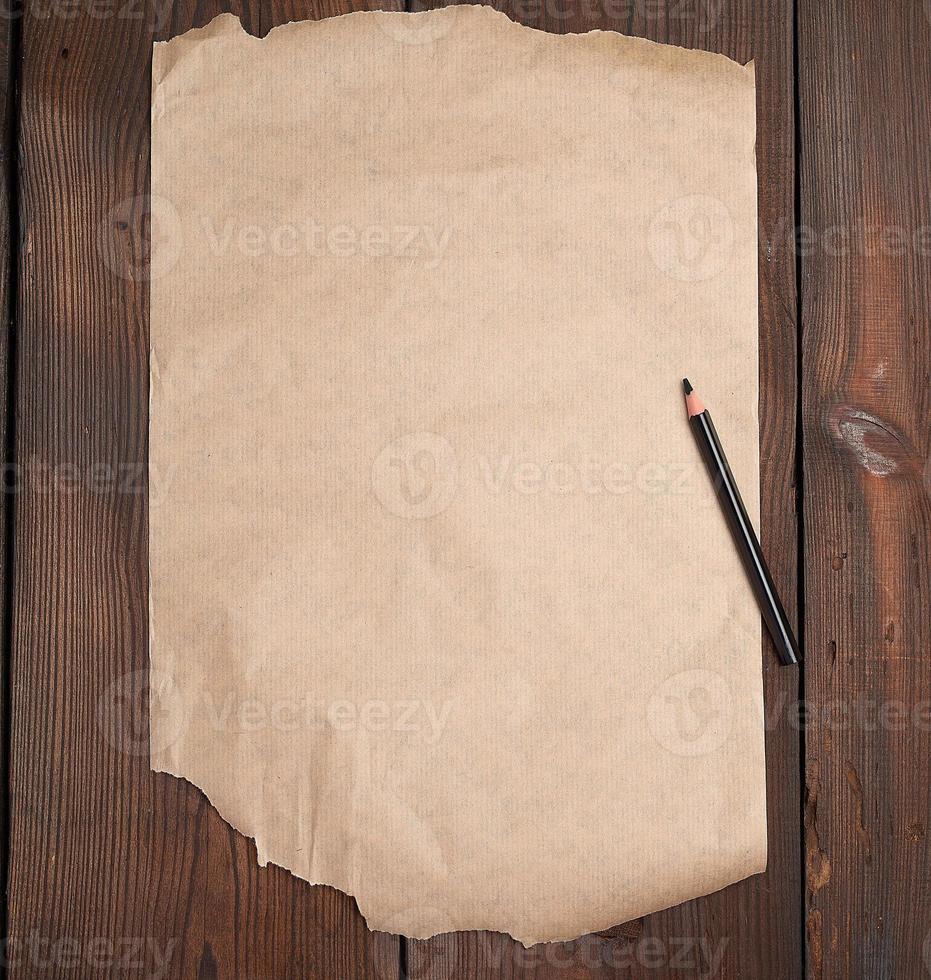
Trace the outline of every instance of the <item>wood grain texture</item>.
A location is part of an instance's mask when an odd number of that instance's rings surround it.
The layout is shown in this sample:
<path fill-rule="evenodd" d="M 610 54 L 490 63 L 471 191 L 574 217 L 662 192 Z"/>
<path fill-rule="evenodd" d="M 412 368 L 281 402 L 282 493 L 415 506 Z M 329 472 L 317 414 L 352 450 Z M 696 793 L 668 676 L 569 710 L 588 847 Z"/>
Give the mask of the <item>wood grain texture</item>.
<path fill-rule="evenodd" d="M 116 3 L 30 6 L 23 24 L 21 208 L 24 238 L 19 277 L 20 294 L 17 458 L 22 470 L 17 518 L 12 701 L 10 939 L 7 955 L 11 977 L 167 976 L 190 978 L 348 978 L 396 980 L 400 964 L 396 938 L 368 932 L 351 899 L 331 889 L 311 887 L 278 868 L 258 868 L 254 844 L 229 829 L 197 789 L 169 776 L 149 772 L 147 749 L 147 573 L 148 235 L 149 103 L 151 41 L 205 23 L 226 6 L 193 2 L 144 4 Z M 259 34 L 288 19 L 338 13 L 350 6 L 333 3 L 233 6 L 249 30 Z"/>
<path fill-rule="evenodd" d="M 0 317 L 0 451 L 3 455 L 3 492 L 0 501 L 0 620 L 2 624 L 2 654 L 0 658 L 0 736 L 0 779 L 5 789 L 8 784 L 9 745 L 7 736 L 8 708 L 6 695 L 9 683 L 8 665 L 11 601 L 11 530 L 15 507 L 16 476 L 11 441 L 15 422 L 10 416 L 11 379 L 15 352 L 14 323 L 14 300 L 11 277 L 15 259 L 14 224 L 16 165 L 15 145 L 16 135 L 15 100 L 16 45 L 14 8 L 9 0 L 0 3 Z M 5 927 L 7 910 L 6 887 L 8 860 L 8 807 L 5 797 L 0 809 L 0 919 Z"/>
<path fill-rule="evenodd" d="M 766 3 L 743 0 L 503 0 L 495 5 L 526 25 L 558 33 L 608 29 L 678 45 L 721 52 L 742 63 L 755 59 L 758 95 L 757 159 L 759 178 L 760 252 L 760 315 L 762 539 L 776 582 L 794 618 L 797 605 L 797 536 L 795 462 L 797 340 L 794 238 L 794 104 L 792 4 L 788 0 Z M 524 949 L 506 936 L 464 932 L 408 945 L 408 972 L 412 980 L 490 980 L 494 978 L 568 978 L 692 976 L 792 980 L 802 971 L 798 697 L 798 672 L 780 668 L 767 638 L 763 652 L 767 729 L 769 871 L 716 894 L 576 942 Z"/>
<path fill-rule="evenodd" d="M 26 467 L 17 533 L 16 647 L 13 652 L 13 842 L 16 849 L 11 878 L 13 975 L 32 976 L 38 955 L 45 975 L 119 975 L 115 957 L 131 954 L 152 969 L 167 955 L 169 977 L 395 977 L 398 969 L 396 941 L 367 933 L 351 901 L 329 889 L 313 889 L 277 868 L 257 869 L 254 847 L 222 822 L 200 793 L 170 777 L 150 774 L 138 735 L 145 730 L 146 508 L 144 491 L 148 337 L 146 269 L 148 138 L 149 42 L 206 23 L 224 4 L 163 4 L 119 6 L 111 18 L 92 13 L 27 17 L 24 27 L 23 144 L 22 370 L 17 397 L 24 419 L 18 456 Z M 411 977 L 622 976 L 701 975 L 791 978 L 799 974 L 797 740 L 789 720 L 795 674 L 777 669 L 768 648 L 764 653 L 767 700 L 774 724 L 768 735 L 770 873 L 716 895 L 576 943 L 523 949 L 501 935 L 470 933 L 409 945 L 406 970 Z M 567 4 L 528 0 L 505 9 L 518 20 L 559 32 L 604 27 L 757 60 L 760 95 L 761 331 L 764 544 L 791 607 L 795 584 L 795 515 L 792 494 L 795 383 L 794 260 L 791 250 L 793 172 L 790 15 L 784 2 L 758 9 L 742 2 Z M 276 23 L 351 9 L 336 2 L 234 7 L 252 33 L 263 34 Z"/>
<path fill-rule="evenodd" d="M 806 854 L 809 975 L 813 980 L 857 978 L 908 980 L 931 975 L 931 850 L 928 817 L 931 806 L 931 478 L 931 389 L 931 144 L 919 135 L 931 132 L 931 4 L 900 0 L 873 6 L 846 0 L 799 0 L 802 214 L 806 229 L 803 268 L 807 687 L 813 717 L 807 738 Z"/>

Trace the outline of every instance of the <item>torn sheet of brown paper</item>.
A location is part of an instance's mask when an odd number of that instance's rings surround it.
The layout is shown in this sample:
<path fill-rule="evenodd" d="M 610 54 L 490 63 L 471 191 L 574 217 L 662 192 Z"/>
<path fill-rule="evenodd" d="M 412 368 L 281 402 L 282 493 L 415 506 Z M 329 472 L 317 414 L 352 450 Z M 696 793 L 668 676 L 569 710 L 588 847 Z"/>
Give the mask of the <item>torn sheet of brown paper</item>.
<path fill-rule="evenodd" d="M 230 15 L 155 48 L 153 74 L 150 508 L 152 767 L 193 781 L 233 826 L 256 841 L 259 858 L 354 895 L 371 928 L 421 937 L 452 929 L 504 930 L 525 943 L 572 938 L 720 888 L 764 868 L 766 843 L 759 617 L 686 424 L 679 379 L 687 373 L 710 401 L 748 504 L 758 501 L 755 100 L 753 72 L 721 57 L 603 33 L 559 37 L 522 28 L 489 8 L 457 7 L 425 14 L 366 13 L 286 26 L 256 40 Z"/>

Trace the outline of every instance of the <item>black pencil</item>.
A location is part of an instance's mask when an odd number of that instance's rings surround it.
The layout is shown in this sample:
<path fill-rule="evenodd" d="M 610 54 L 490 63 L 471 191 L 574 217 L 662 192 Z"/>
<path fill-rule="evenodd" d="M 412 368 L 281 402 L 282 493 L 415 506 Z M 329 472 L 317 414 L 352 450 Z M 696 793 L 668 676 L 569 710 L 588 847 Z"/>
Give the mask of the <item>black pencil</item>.
<path fill-rule="evenodd" d="M 798 664 L 801 657 L 797 642 L 781 601 L 777 593 L 759 543 L 719 440 L 710 414 L 688 380 L 683 378 L 689 421 L 710 476 L 719 502 L 755 594 L 782 665 L 787 666 Z"/>

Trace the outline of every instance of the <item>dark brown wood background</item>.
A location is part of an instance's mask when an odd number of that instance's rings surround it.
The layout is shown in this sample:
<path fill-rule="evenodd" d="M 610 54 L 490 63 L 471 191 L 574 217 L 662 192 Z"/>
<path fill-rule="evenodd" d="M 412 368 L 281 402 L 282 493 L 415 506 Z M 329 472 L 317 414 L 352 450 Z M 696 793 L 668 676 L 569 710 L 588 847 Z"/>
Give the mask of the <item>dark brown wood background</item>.
<path fill-rule="evenodd" d="M 572 943 L 524 949 L 500 934 L 467 933 L 413 943 L 367 930 L 350 897 L 257 865 L 254 844 L 229 829 L 195 788 L 148 769 L 146 753 L 147 505 L 145 482 L 148 381 L 148 209 L 150 45 L 232 9 L 255 35 L 288 20 L 329 16 L 355 9 L 349 0 L 28 0 L 5 10 L 0 31 L 0 307 L 8 316 L 0 338 L 0 434 L 7 469 L 0 540 L 4 639 L 1 766 L 8 788 L 5 967 L 13 977 L 154 977 L 167 951 L 166 977 L 448 980 L 715 977 L 754 980 L 902 980 L 931 976 L 931 462 L 931 0 L 500 0 L 513 19 L 556 32 L 610 29 L 756 61 L 759 117 L 761 399 L 764 546 L 807 646 L 804 671 L 778 669 L 768 646 L 762 650 L 767 707 L 770 871 L 711 896 Z M 134 753 L 118 747 L 101 718 L 111 719 L 115 715 L 142 743 Z"/>

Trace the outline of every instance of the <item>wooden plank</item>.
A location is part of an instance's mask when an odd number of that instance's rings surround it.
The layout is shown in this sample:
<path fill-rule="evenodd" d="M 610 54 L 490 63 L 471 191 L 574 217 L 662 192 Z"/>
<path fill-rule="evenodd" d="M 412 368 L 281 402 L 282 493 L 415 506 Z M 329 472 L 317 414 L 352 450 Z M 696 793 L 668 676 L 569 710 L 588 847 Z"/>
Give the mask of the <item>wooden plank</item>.
<path fill-rule="evenodd" d="M 812 722 L 806 741 L 807 924 L 810 978 L 916 978 L 931 975 L 931 852 L 928 817 L 931 806 L 931 600 L 931 427 L 931 331 L 931 144 L 931 4 L 899 0 L 874 6 L 848 0 L 799 0 L 802 213 L 806 246 L 802 261 L 807 661 L 806 684 Z"/>
<path fill-rule="evenodd" d="M 368 932 L 351 899 L 329 888 L 313 888 L 278 868 L 258 868 L 254 844 L 229 829 L 197 789 L 179 780 L 149 771 L 147 752 L 147 499 L 145 491 L 148 381 L 148 233 L 150 41 L 204 23 L 226 6 L 190 0 L 172 5 L 160 0 L 155 8 L 135 3 L 30 5 L 23 24 L 22 123 L 24 245 L 19 280 L 21 295 L 18 460 L 23 469 L 16 534 L 15 644 L 12 653 L 12 846 L 9 959 L 11 976 L 147 976 L 249 978 L 306 977 L 387 980 L 398 977 L 399 951 L 396 938 Z M 249 29 L 262 34 L 279 21 L 349 9 L 341 0 L 328 0 L 318 7 L 308 3 L 232 5 Z"/>
<path fill-rule="evenodd" d="M 797 527 L 794 478 L 796 407 L 796 312 L 794 230 L 794 103 L 792 6 L 790 0 L 759 4 L 750 0 L 614 0 L 554 3 L 549 0 L 503 0 L 495 5 L 526 25 L 559 33 L 606 29 L 684 46 L 721 52 L 743 63 L 755 58 L 758 90 L 758 158 L 760 230 L 761 455 L 763 544 L 791 615 L 795 615 L 797 582 Z M 796 715 L 798 673 L 779 668 L 767 639 L 763 652 L 767 729 L 769 872 L 713 895 L 578 942 L 524 949 L 505 936 L 482 933 L 460 933 L 408 945 L 409 976 L 418 980 L 471 980 L 476 977 L 642 977 L 707 975 L 788 980 L 801 976 L 801 864 L 799 838 L 799 739 Z"/>
<path fill-rule="evenodd" d="M 17 55 L 15 13 L 10 0 L 6 0 L 0 12 L 0 311 L 3 319 L 0 328 L 0 441 L 4 470 L 4 484 L 0 507 L 0 622 L 2 626 L 2 654 L 0 658 L 0 759 L 0 778 L 5 792 L 9 777 L 8 712 L 7 693 L 9 684 L 8 667 L 11 601 L 11 529 L 15 506 L 16 477 L 12 449 L 14 430 L 10 399 L 13 381 L 15 348 L 14 323 L 14 298 L 10 273 L 14 264 L 17 209 L 15 197 L 16 159 L 15 79 Z M 0 807 L 0 924 L 5 926 L 7 919 L 6 887 L 8 862 L 8 807 Z"/>

